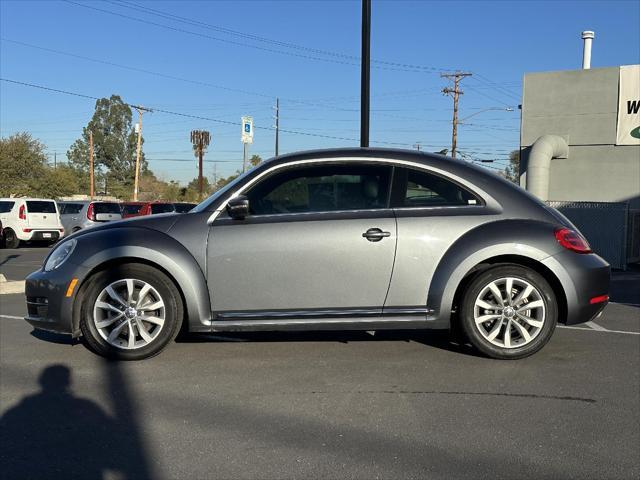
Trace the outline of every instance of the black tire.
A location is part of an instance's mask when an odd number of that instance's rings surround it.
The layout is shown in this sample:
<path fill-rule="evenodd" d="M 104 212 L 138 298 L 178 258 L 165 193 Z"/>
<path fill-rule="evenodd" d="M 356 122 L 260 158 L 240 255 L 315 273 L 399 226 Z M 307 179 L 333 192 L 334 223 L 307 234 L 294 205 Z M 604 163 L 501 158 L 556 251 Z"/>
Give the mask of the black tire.
<path fill-rule="evenodd" d="M 20 240 L 15 233 L 11 228 L 6 228 L 4 231 L 5 247 L 9 249 L 15 249 L 19 248 Z"/>
<path fill-rule="evenodd" d="M 183 317 L 183 307 L 180 294 L 172 281 L 162 272 L 149 266 L 141 264 L 126 264 L 99 272 L 90 278 L 86 288 L 82 291 L 80 300 L 80 326 L 86 346 L 95 353 L 108 358 L 120 360 L 139 360 L 153 357 L 162 351 L 170 342 L 174 340 L 180 329 Z M 145 282 L 153 287 L 160 295 L 164 304 L 164 323 L 156 337 L 150 342 L 144 346 L 129 350 L 117 347 L 106 341 L 100 334 L 94 321 L 93 312 L 95 303 L 103 289 L 116 281 L 130 278 Z"/>
<path fill-rule="evenodd" d="M 502 265 L 487 270 L 477 275 L 469 284 L 464 294 L 460 314 L 460 320 L 462 328 L 467 338 L 476 349 L 485 355 L 497 359 L 518 359 L 530 356 L 540 350 L 550 339 L 557 325 L 558 311 L 556 296 L 549 284 L 541 275 L 532 269 L 517 265 Z M 510 348 L 496 345 L 482 335 L 480 330 L 483 326 L 478 326 L 475 321 L 476 301 L 478 297 L 490 283 L 505 278 L 511 278 L 523 280 L 535 288 L 544 304 L 544 320 L 542 326 L 529 342 L 519 347 L 515 346 Z M 499 319 L 488 321 L 487 325 L 492 326 L 494 321 L 500 321 L 507 325 L 508 318 L 503 317 L 501 308 Z M 530 325 L 520 321 L 520 324 L 530 329 Z M 500 332 L 506 330 L 506 326 L 498 327 Z M 512 329 L 518 334 L 517 329 Z M 517 321 L 516 317 L 511 321 Z M 507 345 L 505 340 L 503 345 Z"/>

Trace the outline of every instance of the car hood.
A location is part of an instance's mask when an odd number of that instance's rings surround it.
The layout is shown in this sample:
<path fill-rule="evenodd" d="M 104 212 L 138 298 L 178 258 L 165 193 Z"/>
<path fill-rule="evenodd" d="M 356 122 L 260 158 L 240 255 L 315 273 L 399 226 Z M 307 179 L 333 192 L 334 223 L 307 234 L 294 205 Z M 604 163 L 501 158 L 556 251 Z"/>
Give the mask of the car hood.
<path fill-rule="evenodd" d="M 180 214 L 174 213 L 169 213 L 165 214 L 158 214 L 147 216 L 135 217 L 109 222 L 89 228 L 84 229 L 66 238 L 75 238 L 101 231 L 122 228 L 144 228 L 163 232 L 167 232 L 175 223 L 180 218 Z"/>

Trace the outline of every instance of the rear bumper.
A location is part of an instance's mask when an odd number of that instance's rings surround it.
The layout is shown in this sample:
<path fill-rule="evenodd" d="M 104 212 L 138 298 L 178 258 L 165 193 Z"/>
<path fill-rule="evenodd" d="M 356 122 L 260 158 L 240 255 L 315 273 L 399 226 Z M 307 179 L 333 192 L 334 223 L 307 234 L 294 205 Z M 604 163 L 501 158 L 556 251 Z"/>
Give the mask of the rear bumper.
<path fill-rule="evenodd" d="M 53 242 L 58 240 L 65 235 L 56 229 L 35 229 L 30 232 L 18 232 L 17 235 L 20 240 L 27 241 L 51 241 Z"/>
<path fill-rule="evenodd" d="M 566 319 L 559 319 L 568 325 L 587 322 L 599 315 L 609 302 L 605 301 L 592 304 L 591 300 L 597 297 L 609 294 L 610 282 L 610 267 L 608 263 L 596 254 L 579 254 L 569 251 L 565 251 L 543 260 L 543 264 L 552 270 L 561 283 L 565 293 L 567 306 Z"/>
<path fill-rule="evenodd" d="M 66 261 L 60 268 L 50 272 L 39 270 L 29 275 L 25 282 L 25 292 L 27 303 L 27 315 L 24 319 L 35 328 L 58 333 L 70 334 L 75 337 L 80 335 L 78 325 L 74 325 L 73 316 L 74 299 L 88 271 L 82 267 Z M 72 278 L 78 278 L 77 284 L 71 295 L 67 298 L 67 291 Z"/>

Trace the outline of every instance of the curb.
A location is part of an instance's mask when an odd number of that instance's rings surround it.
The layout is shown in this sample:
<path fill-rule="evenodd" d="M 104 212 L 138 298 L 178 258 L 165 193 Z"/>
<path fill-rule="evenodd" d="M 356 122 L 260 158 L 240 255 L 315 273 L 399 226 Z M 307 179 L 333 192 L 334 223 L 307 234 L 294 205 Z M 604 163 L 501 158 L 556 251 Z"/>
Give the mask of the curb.
<path fill-rule="evenodd" d="M 25 292 L 25 281 L 4 281 L 0 283 L 0 295 L 7 294 L 19 294 Z"/>

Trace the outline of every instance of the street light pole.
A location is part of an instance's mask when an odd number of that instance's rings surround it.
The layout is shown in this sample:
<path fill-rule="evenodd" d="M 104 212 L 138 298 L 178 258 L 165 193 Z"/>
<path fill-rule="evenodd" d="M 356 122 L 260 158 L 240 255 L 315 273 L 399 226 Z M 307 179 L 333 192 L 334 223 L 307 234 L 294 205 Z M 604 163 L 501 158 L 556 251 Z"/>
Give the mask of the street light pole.
<path fill-rule="evenodd" d="M 479 114 L 488 111 L 500 111 L 513 112 L 514 110 L 513 108 L 509 107 L 504 108 L 500 107 L 490 107 L 492 108 L 487 108 L 476 112 L 458 121 L 458 124 L 463 124 L 466 120 Z"/>

